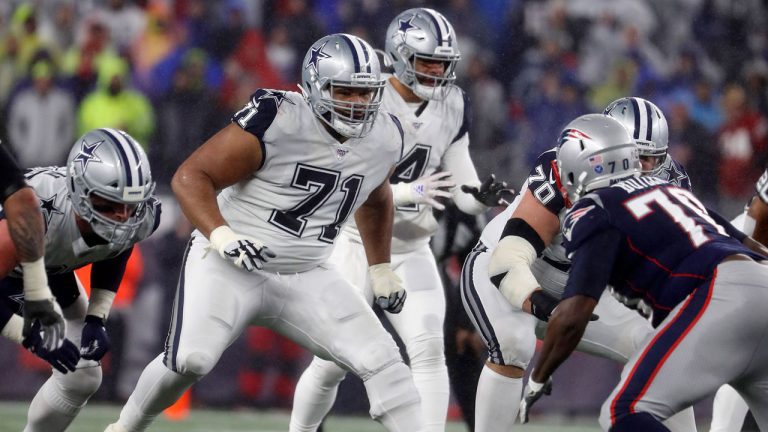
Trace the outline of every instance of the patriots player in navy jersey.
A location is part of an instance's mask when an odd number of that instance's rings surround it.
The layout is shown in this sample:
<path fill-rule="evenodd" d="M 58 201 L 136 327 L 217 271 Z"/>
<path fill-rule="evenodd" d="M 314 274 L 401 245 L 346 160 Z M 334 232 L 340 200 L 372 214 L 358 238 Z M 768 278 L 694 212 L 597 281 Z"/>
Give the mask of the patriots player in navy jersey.
<path fill-rule="evenodd" d="M 102 376 L 100 361 L 111 347 L 105 324 L 134 244 L 149 236 L 157 228 L 160 218 L 160 203 L 152 196 L 155 186 L 147 157 L 139 144 L 125 132 L 104 128 L 90 131 L 76 141 L 69 154 L 66 167 L 44 167 L 27 170 L 24 180 L 33 187 L 45 223 L 45 269 L 50 288 L 63 313 L 66 324 L 66 338 L 58 349 L 47 349 L 36 327 L 24 336 L 19 328 L 14 334 L 2 334 L 20 343 L 53 366 L 53 374 L 37 393 L 29 407 L 26 432 L 52 432 L 65 430 L 100 385 Z M 21 321 L 19 315 L 28 306 L 22 287 L 28 280 L 27 267 L 20 265 L 18 251 L 11 242 L 7 224 L 0 224 L 0 254 L 4 264 L 0 271 L 0 327 L 8 328 Z M 92 263 L 90 298 L 86 295 L 73 270 Z"/>
<path fill-rule="evenodd" d="M 22 171 L 0 141 L 0 226 L 6 225 L 18 259 L 24 270 L 24 292 L 25 306 L 23 321 L 11 320 L 0 329 L 0 334 L 12 339 L 17 335 L 27 336 L 36 322 L 43 335 L 42 340 L 45 350 L 52 351 L 60 347 L 64 339 L 64 322 L 60 312 L 55 309 L 55 301 L 48 285 L 47 276 L 45 272 L 44 255 L 45 244 L 44 239 L 45 230 L 38 200 L 33 190 L 26 183 Z M 0 268 L 14 265 L 14 263 L 0 262 Z"/>
<path fill-rule="evenodd" d="M 398 117 L 379 110 L 384 84 L 376 54 L 367 42 L 348 34 L 334 34 L 320 39 L 309 48 L 302 63 L 302 93 L 257 89 L 243 109 L 233 115 L 232 122 L 207 141 L 180 166 L 171 184 L 185 215 L 196 228 L 186 250 L 165 351 L 145 368 L 118 421 L 106 428 L 112 432 L 141 432 L 188 388 L 214 368 L 223 352 L 249 325 L 265 326 L 287 337 L 319 357 L 337 363 L 363 380 L 369 397 L 371 416 L 391 431 L 422 431 L 420 399 L 411 375 L 394 342 L 365 301 L 327 260 L 337 238 L 350 216 L 355 218 L 365 250 L 370 280 L 377 304 L 388 312 L 399 313 L 406 301 L 406 291 L 389 263 L 394 207 L 389 179 L 403 151 L 403 129 Z"/>
<path fill-rule="evenodd" d="M 535 307 L 533 311 L 543 320 L 561 295 L 570 271 L 570 262 L 562 246 L 563 236 L 561 221 L 569 204 L 559 191 L 560 187 L 555 148 L 541 154 L 521 189 L 523 193 L 505 210 L 488 223 L 475 250 L 469 254 L 462 269 L 461 290 L 465 309 L 488 347 L 489 356 L 478 383 L 476 402 L 476 430 L 480 432 L 505 432 L 514 428 L 523 388 L 523 375 L 534 354 L 537 337 L 542 338 L 547 324 L 530 316 L 531 306 L 546 304 L 530 300 L 549 300 L 548 307 Z M 606 293 L 595 312 L 601 319 L 590 323 L 578 347 L 583 352 L 625 363 L 653 330 L 648 322 L 625 308 L 615 299 Z M 610 105 L 607 116 L 617 116 L 631 134 L 644 137 L 647 149 L 664 149 L 663 156 L 667 159 L 667 125 L 664 115 L 651 103 L 639 98 L 622 98 Z M 667 420 L 667 425 L 676 432 L 691 432 L 696 430 L 692 409 Z M 666 175 L 666 170 L 656 170 L 660 153 L 656 152 L 643 159 L 645 175 Z M 669 178 L 685 188 L 690 186 L 685 175 Z M 578 130 L 564 130 L 562 137 L 578 136 Z M 633 120 L 626 123 L 621 117 Z"/>
<path fill-rule="evenodd" d="M 655 177 L 640 176 L 640 159 L 633 139 L 619 123 L 601 115 L 585 115 L 565 126 L 575 132 L 564 135 L 557 148 L 557 162 L 565 193 L 574 204 L 563 221 L 564 244 L 572 266 L 562 299 L 552 313 L 540 356 L 530 378 L 521 407 L 521 418 L 525 419 L 532 404 L 551 389 L 551 375 L 576 347 L 606 286 L 617 299 L 649 320 L 656 329 L 624 367 L 620 381 L 601 409 L 600 424 L 605 431 L 668 431 L 661 421 L 713 393 L 722 383 L 729 383 L 744 396 L 762 430 L 768 428 L 768 346 L 764 342 L 768 318 L 762 309 L 768 298 L 768 266 L 764 264 L 768 250 L 732 226 L 727 220 L 705 208 L 692 193 Z"/>

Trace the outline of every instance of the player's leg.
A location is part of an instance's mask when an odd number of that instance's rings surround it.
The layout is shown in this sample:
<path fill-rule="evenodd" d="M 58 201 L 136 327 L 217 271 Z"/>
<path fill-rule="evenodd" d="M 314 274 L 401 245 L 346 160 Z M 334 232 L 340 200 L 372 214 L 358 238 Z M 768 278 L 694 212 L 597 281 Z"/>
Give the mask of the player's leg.
<path fill-rule="evenodd" d="M 179 280 L 165 352 L 153 360 L 143 371 L 134 390 L 122 410 L 118 422 L 106 430 L 135 432 L 145 430 L 159 413 L 171 405 L 193 384 L 208 373 L 214 367 L 224 350 L 237 338 L 249 321 L 254 309 L 260 307 L 262 294 L 259 286 L 266 283 L 265 275 L 241 271 L 214 253 L 205 254 L 204 247 L 209 243 L 203 238 L 197 237 L 192 243 L 185 255 L 182 273 Z"/>
<path fill-rule="evenodd" d="M 296 385 L 289 429 L 290 432 L 314 432 L 331 409 L 335 400 L 340 382 L 345 378 L 346 371 L 335 363 L 315 356 L 307 369 L 303 372 Z M 336 241 L 334 249 L 328 261 L 358 292 L 368 303 L 372 298 L 368 285 L 367 260 L 362 244 L 352 239 L 343 231 Z M 410 294 L 406 303 L 410 301 Z"/>
<path fill-rule="evenodd" d="M 369 397 L 371 417 L 382 423 L 390 431 L 421 431 L 422 426 L 420 400 L 408 368 L 403 362 L 398 349 L 392 338 L 383 327 L 370 307 L 336 271 L 323 268 L 317 268 L 301 274 L 278 276 L 284 286 L 274 297 L 280 296 L 280 301 L 264 305 L 266 310 L 277 312 L 274 316 L 262 315 L 256 323 L 267 326 L 291 339 L 320 357 L 334 362 L 354 373 L 362 379 Z"/>
<path fill-rule="evenodd" d="M 467 313 L 488 347 L 489 358 L 481 373 L 477 389 L 475 412 L 475 432 L 505 432 L 513 429 L 522 393 L 524 371 L 533 356 L 535 348 L 535 338 L 534 329 L 536 319 L 531 315 L 513 308 L 500 292 L 493 285 L 487 275 L 487 269 L 490 252 L 477 249 L 469 254 L 464 264 L 461 277 L 461 296 Z"/>
<path fill-rule="evenodd" d="M 410 367 L 416 387 L 421 398 L 422 410 L 424 414 L 424 431 L 443 432 L 445 429 L 450 392 L 445 355 L 443 328 L 445 317 L 445 294 L 434 258 L 429 246 L 426 244 L 415 251 L 404 254 L 392 254 L 392 263 L 395 271 L 403 282 L 408 294 L 405 305 L 399 314 L 386 313 L 387 317 L 402 340 L 408 353 Z"/>
<path fill-rule="evenodd" d="M 725 384 L 718 389 L 714 399 L 710 432 L 737 432 L 741 431 L 746 416 L 749 409 L 746 403 L 742 397 L 734 388 L 729 385 Z"/>
<path fill-rule="evenodd" d="M 670 314 L 655 331 L 647 343 L 632 357 L 623 370 L 621 381 L 601 409 L 600 424 L 605 429 L 612 427 L 614 431 L 630 430 L 631 419 L 641 414 L 649 415 L 659 422 L 713 393 L 722 383 L 732 381 L 745 370 L 755 350 L 755 344 L 764 328 L 764 324 L 757 332 L 756 325 L 743 317 L 762 316 L 757 305 L 767 300 L 768 292 L 758 294 L 755 281 L 765 281 L 768 277 L 768 268 L 761 265 L 739 266 L 745 262 L 729 262 L 718 266 L 717 278 L 702 285 Z"/>
<path fill-rule="evenodd" d="M 49 432 L 64 431 L 71 423 L 88 400 L 98 389 L 101 383 L 102 371 L 99 362 L 82 359 L 78 363 L 76 371 L 63 374 L 56 370 L 38 391 L 30 404 L 25 432 Z M 87 298 L 82 288 L 73 286 L 72 289 L 78 289 L 78 293 L 73 303 L 66 305 L 67 300 L 63 300 L 66 306 L 62 310 L 67 326 L 66 337 L 79 347 L 84 320 L 87 308 Z M 70 299 L 75 296 L 74 292 L 71 296 L 65 294 L 61 297 Z"/>

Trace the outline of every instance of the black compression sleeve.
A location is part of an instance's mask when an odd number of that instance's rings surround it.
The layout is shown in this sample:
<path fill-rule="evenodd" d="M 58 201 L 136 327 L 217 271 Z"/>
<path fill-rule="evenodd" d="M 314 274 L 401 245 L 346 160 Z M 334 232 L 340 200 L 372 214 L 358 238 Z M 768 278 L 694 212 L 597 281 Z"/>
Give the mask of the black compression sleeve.
<path fill-rule="evenodd" d="M 106 260 L 97 262 L 93 264 L 91 274 L 91 287 L 96 288 L 105 289 L 110 291 L 117 292 L 125 272 L 126 266 L 133 249 L 133 245 L 132 247 L 113 258 Z"/>
<path fill-rule="evenodd" d="M 4 146 L 0 145 L 0 203 L 4 202 L 8 197 L 20 189 L 27 186 L 27 185 L 24 179 L 23 173 L 11 155 Z"/>
<path fill-rule="evenodd" d="M 535 249 L 537 256 L 540 256 L 545 247 L 544 242 L 536 231 L 524 220 L 520 218 L 510 218 L 507 222 L 501 235 L 501 238 L 511 235 L 521 237 L 528 241 Z"/>

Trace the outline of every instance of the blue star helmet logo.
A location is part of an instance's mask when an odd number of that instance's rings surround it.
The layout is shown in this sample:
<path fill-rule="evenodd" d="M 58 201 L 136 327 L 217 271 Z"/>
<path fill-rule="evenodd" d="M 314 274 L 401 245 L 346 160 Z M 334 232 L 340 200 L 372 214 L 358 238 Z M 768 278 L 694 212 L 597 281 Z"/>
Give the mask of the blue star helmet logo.
<path fill-rule="evenodd" d="M 285 92 L 279 91 L 265 90 L 265 93 L 258 98 L 258 100 L 263 100 L 270 99 L 274 102 L 276 107 L 279 108 L 282 102 L 285 101 L 291 104 L 296 104 L 285 96 Z"/>
<path fill-rule="evenodd" d="M 97 142 L 90 145 L 84 141 L 81 142 L 81 148 L 77 155 L 74 157 L 73 162 L 80 162 L 83 170 L 85 170 L 89 162 L 95 161 L 96 162 L 101 162 L 100 158 L 94 154 L 95 150 L 104 142 L 103 140 Z"/>
<path fill-rule="evenodd" d="M 322 45 L 316 48 L 312 47 L 310 54 L 310 58 L 305 66 L 305 70 L 306 69 L 311 67 L 315 75 L 319 74 L 318 73 L 318 64 L 320 60 L 327 58 L 331 58 L 331 56 L 327 54 L 322 51 L 328 41 L 325 41 Z"/>
<path fill-rule="evenodd" d="M 416 15 L 412 15 L 408 20 L 398 20 L 398 33 L 400 33 L 404 42 L 407 35 L 408 31 L 419 28 L 411 23 L 416 17 Z"/>

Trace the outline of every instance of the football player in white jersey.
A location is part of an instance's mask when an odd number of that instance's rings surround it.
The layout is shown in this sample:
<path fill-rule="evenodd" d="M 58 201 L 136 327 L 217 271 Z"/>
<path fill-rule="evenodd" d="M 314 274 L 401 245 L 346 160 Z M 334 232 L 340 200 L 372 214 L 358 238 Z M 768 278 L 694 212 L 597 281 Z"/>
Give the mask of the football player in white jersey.
<path fill-rule="evenodd" d="M 338 363 L 362 378 L 368 394 L 371 416 L 391 431 L 420 431 L 422 427 L 420 401 L 410 373 L 393 340 L 354 288 L 326 261 L 346 221 L 353 214 L 364 243 L 374 292 L 383 309 L 398 313 L 405 302 L 405 290 L 390 264 L 390 248 L 394 210 L 389 179 L 404 147 L 401 122 L 391 114 L 379 112 L 384 83 L 376 53 L 366 42 L 352 35 L 336 34 L 320 38 L 308 51 L 302 63 L 301 93 L 257 89 L 247 105 L 233 116 L 232 123 L 208 140 L 181 165 L 171 183 L 186 216 L 196 228 L 189 245 L 179 283 L 165 352 L 147 366 L 115 424 L 108 426 L 107 431 L 142 431 L 183 392 L 213 368 L 223 352 L 249 324 L 265 326 L 285 336 L 319 356 Z"/>
<path fill-rule="evenodd" d="M 523 191 L 507 209 L 489 222 L 481 235 L 480 242 L 464 263 L 461 281 L 462 302 L 489 349 L 489 356 L 478 383 L 476 402 L 476 432 L 513 431 L 523 388 L 523 375 L 534 353 L 536 337 L 542 338 L 546 324 L 525 312 L 532 312 L 544 320 L 562 293 L 571 265 L 563 250 L 560 220 L 569 205 L 560 192 L 554 148 L 541 154 L 522 187 Z M 672 171 L 658 170 L 659 165 L 666 166 L 668 135 L 666 119 L 654 104 L 639 98 L 622 98 L 609 105 L 605 114 L 618 120 L 646 145 L 638 147 L 645 173 L 662 176 L 679 186 L 689 188 L 688 179 L 680 165 L 671 160 Z M 589 324 L 579 347 L 581 351 L 625 363 L 653 329 L 650 323 L 622 305 L 609 294 L 604 294 L 595 312 L 600 319 Z M 665 423 L 674 431 L 695 431 L 693 414 L 690 409 Z M 538 300 L 549 300 L 549 307 L 538 308 Z"/>
<path fill-rule="evenodd" d="M 742 430 L 745 417 L 749 409 L 745 401 L 732 386 L 726 384 L 719 388 L 715 396 L 713 404 L 710 432 L 738 432 Z M 756 194 L 743 213 L 738 216 L 731 222 L 734 226 L 764 245 L 768 245 L 768 170 L 766 170 L 756 183 Z"/>
<path fill-rule="evenodd" d="M 23 336 L 19 325 L 22 308 L 27 308 L 22 295 L 27 268 L 12 262 L 18 254 L 11 241 L 6 224 L 0 224 L 0 252 L 4 266 L 0 270 L 0 289 L 3 293 L 0 305 L 0 327 L 16 329 L 14 334 L 2 333 L 7 337 L 22 344 L 54 367 L 53 375 L 38 391 L 30 406 L 25 432 L 52 432 L 65 430 L 101 383 L 101 368 L 99 360 L 109 351 L 110 341 L 105 329 L 105 323 L 134 244 L 149 236 L 159 225 L 160 203 L 152 195 L 155 186 L 147 157 L 139 144 L 126 133 L 112 129 L 95 129 L 78 138 L 69 154 L 66 167 L 48 167 L 29 169 L 26 174 L 26 182 L 34 188 L 45 225 L 45 266 L 48 282 L 66 321 L 66 338 L 58 349 L 47 349 L 35 325 L 29 334 Z M 92 263 L 90 299 L 86 295 L 73 270 Z"/>
<path fill-rule="evenodd" d="M 431 208 L 445 208 L 435 198 L 452 198 L 460 210 L 477 215 L 498 204 L 506 186 L 492 179 L 481 185 L 468 150 L 469 105 L 465 93 L 455 85 L 455 67 L 460 58 L 455 31 L 443 15 L 431 9 L 417 8 L 404 11 L 393 19 L 386 34 L 386 54 L 394 65 L 394 75 L 388 75 L 381 108 L 401 118 L 405 132 L 405 152 L 390 179 L 396 209 L 392 243 L 392 267 L 408 291 L 408 301 L 399 314 L 386 313 L 387 318 L 405 344 L 413 376 L 421 401 L 425 431 L 442 432 L 445 428 L 449 398 L 449 385 L 444 351 L 443 324 L 445 316 L 445 295 L 429 240 L 438 227 Z M 334 362 L 315 357 L 297 384 L 290 426 L 290 432 L 315 431 L 334 403 L 339 385 L 347 371 Z M 370 305 L 375 301 L 366 270 L 368 264 L 358 228 L 351 224 L 342 231 L 330 260 Z M 457 185 L 464 185 L 469 192 L 461 191 Z"/>
<path fill-rule="evenodd" d="M 65 324 L 60 312 L 55 310 L 55 301 L 48 285 L 44 261 L 45 229 L 38 199 L 33 189 L 28 186 L 24 179 L 23 172 L 0 142 L 0 208 L 4 216 L 0 221 L 0 225 L 6 225 L 18 259 L 24 270 L 24 286 L 23 290 L 25 302 L 23 321 L 10 320 L 0 331 L 2 335 L 11 338 L 18 334 L 20 325 L 22 336 L 27 336 L 36 321 L 43 334 L 43 342 L 46 350 L 52 350 L 63 344 Z M 12 263 L 0 263 L 0 267 L 16 265 Z"/>

